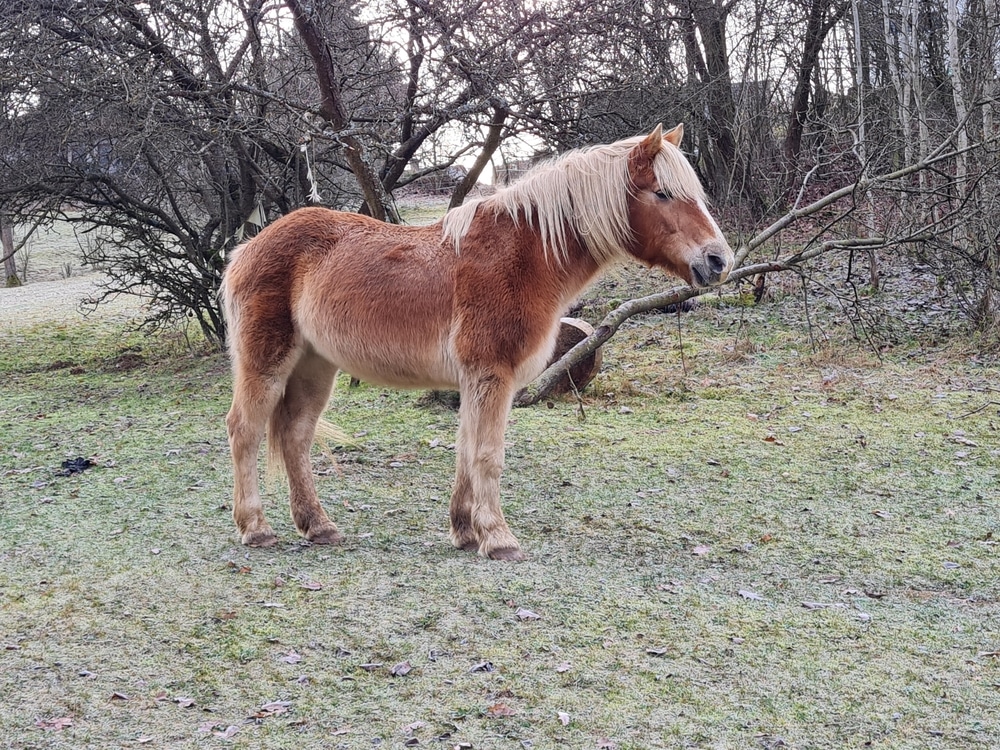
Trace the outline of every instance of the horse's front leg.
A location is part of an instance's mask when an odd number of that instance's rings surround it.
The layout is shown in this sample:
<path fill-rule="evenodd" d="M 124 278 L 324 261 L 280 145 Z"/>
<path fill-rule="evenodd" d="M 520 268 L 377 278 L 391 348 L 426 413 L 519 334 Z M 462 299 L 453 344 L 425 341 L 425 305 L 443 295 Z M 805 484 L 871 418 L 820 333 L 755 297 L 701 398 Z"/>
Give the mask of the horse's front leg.
<path fill-rule="evenodd" d="M 524 556 L 503 515 L 500 505 L 500 477 L 504 463 L 504 435 L 513 393 L 512 379 L 494 374 L 488 374 L 462 380 L 460 419 L 456 449 L 456 478 L 451 504 L 451 538 L 454 545 L 466 549 L 477 549 L 479 554 L 493 559 L 522 560 Z"/>

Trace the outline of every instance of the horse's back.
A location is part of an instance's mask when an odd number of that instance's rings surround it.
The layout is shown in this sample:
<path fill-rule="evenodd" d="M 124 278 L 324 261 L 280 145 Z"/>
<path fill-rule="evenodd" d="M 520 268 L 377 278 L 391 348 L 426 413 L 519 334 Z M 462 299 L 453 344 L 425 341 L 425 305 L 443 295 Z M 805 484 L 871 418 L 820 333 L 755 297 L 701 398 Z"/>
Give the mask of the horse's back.
<path fill-rule="evenodd" d="M 333 364 L 367 381 L 407 387 L 455 385 L 457 374 L 447 350 L 451 325 L 455 252 L 441 240 L 440 226 L 410 227 L 387 224 L 367 217 L 317 208 L 301 209 L 281 218 L 236 252 L 225 278 L 226 307 L 245 329 L 249 317 L 261 322 L 253 326 L 278 339 L 292 341 L 297 347 L 308 346 Z"/>

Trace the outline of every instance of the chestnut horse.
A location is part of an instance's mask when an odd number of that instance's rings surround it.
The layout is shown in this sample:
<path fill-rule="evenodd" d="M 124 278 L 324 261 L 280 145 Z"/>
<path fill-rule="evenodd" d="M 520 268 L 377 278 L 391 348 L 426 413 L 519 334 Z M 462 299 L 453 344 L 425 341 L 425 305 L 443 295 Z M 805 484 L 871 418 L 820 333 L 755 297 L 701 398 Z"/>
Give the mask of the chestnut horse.
<path fill-rule="evenodd" d="M 304 208 L 283 216 L 235 251 L 224 277 L 222 295 L 228 326 L 235 395 L 226 421 L 234 468 L 234 519 L 246 545 L 267 547 L 278 540 L 264 517 L 257 479 L 258 449 L 266 431 L 270 456 L 284 464 L 289 483 L 291 514 L 300 535 L 315 543 L 337 543 L 342 537 L 316 498 L 309 451 L 339 370 L 371 383 L 404 388 L 459 388 L 461 401 L 456 449 L 456 474 L 450 504 L 450 540 L 455 546 L 493 559 L 520 560 L 524 556 L 501 511 L 499 482 L 504 460 L 504 432 L 514 392 L 540 374 L 553 350 L 561 314 L 600 270 L 620 257 L 662 268 L 697 288 L 724 282 L 735 257 L 708 209 L 698 178 L 678 148 L 683 132 L 680 125 L 665 134 L 661 130 L 608 145 L 574 151 L 528 172 L 521 180 L 495 194 L 451 210 L 440 223 L 422 227 L 399 226 L 321 208 Z"/>

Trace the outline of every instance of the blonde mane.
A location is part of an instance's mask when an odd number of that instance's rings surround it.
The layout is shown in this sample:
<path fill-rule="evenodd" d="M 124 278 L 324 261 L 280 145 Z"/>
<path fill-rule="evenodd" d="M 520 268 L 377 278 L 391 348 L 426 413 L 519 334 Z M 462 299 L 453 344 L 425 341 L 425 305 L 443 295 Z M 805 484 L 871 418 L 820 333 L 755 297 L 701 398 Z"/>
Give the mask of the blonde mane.
<path fill-rule="evenodd" d="M 576 236 L 587 251 L 601 264 L 623 255 L 631 238 L 628 213 L 628 197 L 635 192 L 628 173 L 628 155 L 645 137 L 637 136 L 614 143 L 575 150 L 533 168 L 518 181 L 488 197 L 468 202 L 447 212 L 443 224 L 443 236 L 452 241 L 457 252 L 477 213 L 493 211 L 495 216 L 506 212 L 517 225 L 522 219 L 540 232 L 545 254 L 564 260 L 567 246 L 567 232 Z M 678 148 L 665 140 L 654 164 L 654 172 L 660 189 L 684 200 L 704 201 L 704 192 L 695 172 Z"/>

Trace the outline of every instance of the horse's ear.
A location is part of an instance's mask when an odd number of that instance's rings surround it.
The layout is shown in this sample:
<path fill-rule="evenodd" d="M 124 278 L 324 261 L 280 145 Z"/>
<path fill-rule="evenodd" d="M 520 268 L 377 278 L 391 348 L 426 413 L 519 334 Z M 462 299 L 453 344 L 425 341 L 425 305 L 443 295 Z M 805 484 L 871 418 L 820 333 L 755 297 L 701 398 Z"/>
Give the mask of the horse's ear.
<path fill-rule="evenodd" d="M 664 134 L 663 135 L 663 139 L 669 142 L 676 147 L 680 147 L 684 132 L 684 127 L 683 123 L 680 123 L 672 129 Z"/>
<path fill-rule="evenodd" d="M 658 124 L 654 130 L 647 136 L 643 140 L 638 146 L 635 153 L 637 153 L 647 161 L 652 162 L 662 149 L 663 138 L 662 125 Z"/>

